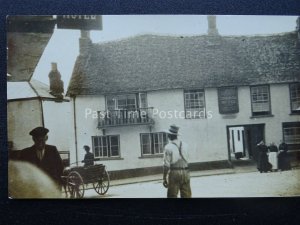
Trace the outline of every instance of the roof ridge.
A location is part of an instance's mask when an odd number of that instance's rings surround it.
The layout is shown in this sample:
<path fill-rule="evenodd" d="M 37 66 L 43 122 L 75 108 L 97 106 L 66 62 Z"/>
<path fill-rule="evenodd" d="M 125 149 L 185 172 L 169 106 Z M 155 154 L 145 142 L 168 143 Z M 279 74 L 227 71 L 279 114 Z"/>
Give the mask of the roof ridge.
<path fill-rule="evenodd" d="M 139 90 L 147 90 L 186 87 L 211 87 L 228 86 L 233 84 L 240 85 L 249 85 L 260 81 L 265 83 L 284 82 L 291 82 L 299 80 L 300 61 L 298 56 L 300 49 L 296 32 L 287 32 L 278 34 L 254 36 L 235 36 L 231 37 L 225 36 L 215 36 L 211 37 L 207 35 L 197 36 L 190 36 L 186 39 L 181 39 L 177 36 L 172 36 L 148 34 L 141 35 L 125 39 L 121 42 L 113 42 L 116 44 L 94 46 L 89 56 L 91 60 L 86 61 L 86 57 L 78 57 L 76 61 L 68 88 L 68 94 L 92 94 L 113 92 L 121 92 Z"/>
<path fill-rule="evenodd" d="M 189 35 L 185 34 L 166 34 L 146 33 L 138 34 L 131 36 L 120 38 L 113 40 L 109 40 L 101 42 L 93 43 L 95 45 L 100 45 L 114 43 L 119 43 L 121 42 L 133 40 L 139 38 L 147 37 L 168 38 L 198 38 L 196 37 L 203 38 L 241 38 L 268 37 L 277 37 L 284 36 L 297 33 L 295 32 L 297 31 L 287 31 L 289 32 L 284 32 L 268 34 L 250 34 L 242 35 L 216 35 L 212 36 L 207 34 L 193 34 Z"/>

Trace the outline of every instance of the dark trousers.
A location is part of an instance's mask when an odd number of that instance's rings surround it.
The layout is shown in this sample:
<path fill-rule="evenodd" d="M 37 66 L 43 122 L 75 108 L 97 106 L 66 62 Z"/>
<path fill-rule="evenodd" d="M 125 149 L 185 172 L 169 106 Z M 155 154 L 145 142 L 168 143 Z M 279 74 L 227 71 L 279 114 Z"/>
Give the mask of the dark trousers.
<path fill-rule="evenodd" d="M 169 180 L 167 196 L 169 198 L 177 198 L 178 194 L 179 191 L 180 193 L 180 197 L 183 198 L 191 198 L 192 192 L 191 194 L 190 179 L 189 171 L 187 170 L 176 170 L 172 171 L 172 169 L 169 174 Z"/>

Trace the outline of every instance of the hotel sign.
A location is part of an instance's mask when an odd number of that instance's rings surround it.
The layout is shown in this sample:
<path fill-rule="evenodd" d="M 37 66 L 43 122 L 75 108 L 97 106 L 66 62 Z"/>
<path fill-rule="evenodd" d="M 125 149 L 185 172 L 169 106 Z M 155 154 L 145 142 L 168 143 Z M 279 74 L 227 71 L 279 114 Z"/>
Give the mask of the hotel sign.
<path fill-rule="evenodd" d="M 89 30 L 102 30 L 102 16 L 96 15 L 60 15 L 62 16 L 57 16 L 57 28 L 60 29 L 70 29 Z"/>
<path fill-rule="evenodd" d="M 237 88 L 235 87 L 223 87 L 218 89 L 218 94 L 219 110 L 220 114 L 229 114 L 238 113 L 239 111 L 238 99 Z"/>

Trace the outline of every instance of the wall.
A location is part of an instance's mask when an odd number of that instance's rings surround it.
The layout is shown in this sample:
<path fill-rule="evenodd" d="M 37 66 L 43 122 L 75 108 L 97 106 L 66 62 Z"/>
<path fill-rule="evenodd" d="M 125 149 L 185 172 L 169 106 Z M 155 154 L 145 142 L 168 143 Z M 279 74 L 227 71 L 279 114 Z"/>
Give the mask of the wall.
<path fill-rule="evenodd" d="M 271 98 L 272 113 L 274 116 L 273 120 L 268 122 L 266 125 L 266 142 L 269 143 L 274 142 L 278 145 L 283 136 L 282 132 L 282 123 L 285 122 L 295 122 L 300 121 L 300 116 L 298 115 L 290 115 L 291 112 L 290 99 L 289 85 L 287 84 L 285 85 L 271 85 L 270 89 L 272 100 Z"/>
<path fill-rule="evenodd" d="M 226 146 L 226 129 L 223 127 L 220 128 L 218 124 L 213 121 L 217 120 L 214 116 L 217 103 L 213 101 L 215 94 L 213 90 L 207 89 L 205 93 L 206 103 L 206 111 L 208 117 L 208 111 L 211 111 L 212 118 L 194 119 L 185 119 L 184 114 L 184 99 L 183 90 L 177 89 L 179 90 L 167 91 L 160 91 L 148 93 L 148 100 L 149 106 L 153 106 L 159 110 L 158 115 L 154 117 L 155 123 L 153 131 L 161 131 L 169 128 L 170 125 L 174 123 L 180 127 L 181 139 L 189 144 L 190 162 L 200 162 L 221 160 L 225 160 L 228 158 L 226 148 L 224 150 L 223 146 Z M 164 118 L 164 112 L 170 112 L 172 116 L 168 116 Z M 219 140 L 216 142 L 216 137 Z"/>
<path fill-rule="evenodd" d="M 148 107 L 155 107 L 153 116 L 155 123 L 152 128 L 152 132 L 160 132 L 168 129 L 170 125 L 174 123 L 180 127 L 180 139 L 189 144 L 190 159 L 190 163 L 219 161 L 228 160 L 227 130 L 227 126 L 231 126 L 251 124 L 265 124 L 265 138 L 267 143 L 274 141 L 277 145 L 282 137 L 282 122 L 298 121 L 300 116 L 290 115 L 290 107 L 289 88 L 287 84 L 280 85 L 270 85 L 272 113 L 274 116 L 258 118 L 252 118 L 250 94 L 250 86 L 238 87 L 239 110 L 238 114 L 224 115 L 219 114 L 217 88 L 209 88 L 205 89 L 205 97 L 207 118 L 203 119 L 190 119 L 180 118 L 180 114 L 184 116 L 184 97 L 182 89 L 172 90 L 155 91 L 147 93 Z M 107 160 L 103 161 L 110 171 L 136 168 L 162 166 L 162 157 L 146 158 L 141 158 L 140 133 L 151 132 L 148 125 L 137 126 L 112 127 L 106 129 L 105 132 L 108 136 L 113 134 L 120 135 L 120 144 L 121 158 L 117 160 Z M 92 146 L 91 136 L 102 135 L 102 131 L 97 129 L 97 118 L 93 118 L 94 112 L 86 116 L 85 115 L 87 109 L 92 109 L 92 111 L 105 110 L 105 100 L 104 96 L 81 96 L 76 98 L 76 116 L 78 144 L 78 159 L 82 160 L 85 153 L 82 146 L 86 144 Z"/>
<path fill-rule="evenodd" d="M 91 136 L 99 135 L 102 133 L 97 128 L 97 114 L 93 114 L 100 110 L 105 110 L 105 104 L 104 97 L 100 96 L 81 96 L 76 98 L 74 103 L 74 97 L 71 102 L 73 126 L 74 126 L 74 105 L 75 107 L 75 118 L 76 116 L 74 131 L 74 138 L 76 133 L 77 138 L 74 142 L 74 147 L 70 156 L 70 162 L 73 163 L 83 160 L 85 152 L 83 148 L 84 145 L 88 145 L 92 148 L 92 141 Z M 79 165 L 83 165 L 80 162 Z M 87 112 L 91 112 L 90 114 Z"/>
<path fill-rule="evenodd" d="M 15 101 L 11 101 L 7 102 L 7 121 L 8 137 L 8 141 L 13 141 L 13 150 L 20 150 L 24 148 L 32 146 L 33 144 L 32 137 L 28 134 L 32 129 L 38 126 L 42 126 L 42 114 L 41 105 L 39 100 L 19 100 Z"/>
<path fill-rule="evenodd" d="M 148 125 L 143 125 L 139 126 L 132 126 L 116 127 L 112 127 L 105 129 L 105 135 L 120 135 L 120 150 L 121 158 L 119 159 L 102 161 L 107 166 L 109 170 L 115 170 L 132 169 L 136 168 L 157 166 L 162 164 L 162 158 L 145 158 L 141 159 L 140 139 L 139 136 L 140 133 L 146 133 L 150 132 Z M 88 144 L 92 149 L 92 136 L 99 136 L 103 135 L 102 130 L 97 129 L 97 125 L 98 119 L 96 116 L 95 112 L 105 110 L 105 98 L 102 96 L 81 96 L 76 98 L 75 102 L 76 114 L 77 136 L 77 160 L 76 157 L 76 151 L 73 151 L 71 158 L 71 162 L 79 161 L 83 160 L 85 153 L 83 146 Z M 93 113 L 89 113 L 91 108 L 92 112 Z M 79 165 L 83 165 L 80 162 Z M 73 98 L 72 102 L 75 100 Z"/>
<path fill-rule="evenodd" d="M 70 151 L 71 149 L 72 143 L 74 143 L 74 136 L 72 131 L 73 129 L 72 110 L 70 102 L 43 101 L 44 123 L 45 127 L 49 129 L 48 138 L 47 144 L 51 145 L 55 145 L 59 151 Z"/>

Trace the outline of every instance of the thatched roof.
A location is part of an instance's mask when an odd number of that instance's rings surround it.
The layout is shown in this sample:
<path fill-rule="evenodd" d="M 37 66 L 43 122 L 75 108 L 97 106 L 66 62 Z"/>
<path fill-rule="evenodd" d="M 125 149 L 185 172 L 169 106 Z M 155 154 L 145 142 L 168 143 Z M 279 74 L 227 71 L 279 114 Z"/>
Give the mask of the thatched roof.
<path fill-rule="evenodd" d="M 299 81 L 300 75 L 300 46 L 296 31 L 282 34 L 263 36 L 190 36 L 186 37 L 174 36 L 142 35 L 122 40 L 98 44 L 91 44 L 87 55 L 78 55 L 68 89 L 67 95 L 92 95 L 113 93 L 146 91 L 181 88 L 185 89 L 228 86 L 235 85 L 239 86 L 272 83 L 282 83 Z"/>

